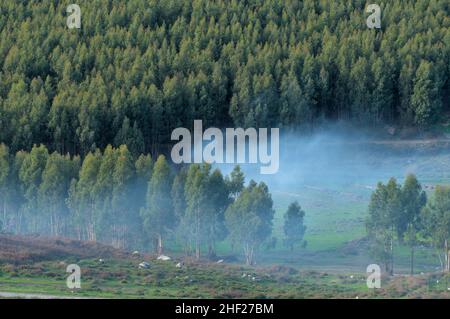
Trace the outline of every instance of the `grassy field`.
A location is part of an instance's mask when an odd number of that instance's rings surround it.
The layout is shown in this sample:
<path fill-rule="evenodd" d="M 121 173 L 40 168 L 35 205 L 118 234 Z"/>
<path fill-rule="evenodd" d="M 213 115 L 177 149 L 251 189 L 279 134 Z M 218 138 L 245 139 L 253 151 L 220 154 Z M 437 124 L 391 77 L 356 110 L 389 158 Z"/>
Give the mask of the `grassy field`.
<path fill-rule="evenodd" d="M 382 282 L 382 289 L 367 289 L 365 275 L 341 274 L 313 271 L 299 271 L 291 267 L 281 266 L 254 268 L 247 268 L 234 265 L 199 263 L 184 264 L 182 268 L 177 268 L 174 261 L 157 261 L 147 258 L 151 265 L 149 269 L 138 269 L 138 260 L 105 260 L 102 264 L 95 259 L 39 262 L 17 266 L 6 264 L 0 265 L 0 292 L 31 293 L 58 296 L 108 298 L 387 298 L 404 298 L 427 297 L 446 298 L 450 297 L 446 284 L 447 279 L 440 274 L 406 277 L 385 278 Z M 65 272 L 67 262 L 76 262 L 82 268 L 82 288 L 74 291 L 67 288 L 65 282 L 67 274 Z"/>
<path fill-rule="evenodd" d="M 379 181 L 386 183 L 390 177 L 394 177 L 401 183 L 408 173 L 416 174 L 428 196 L 432 198 L 434 185 L 450 185 L 450 155 L 447 150 L 436 149 L 429 152 L 425 146 L 421 148 L 414 144 L 403 150 L 378 150 L 374 152 L 360 151 L 344 156 L 334 162 L 304 165 L 299 160 L 298 171 L 291 167 L 288 175 L 293 176 L 294 182 L 284 185 L 279 183 L 271 188 L 276 211 L 274 223 L 274 236 L 278 238 L 276 249 L 266 252 L 262 262 L 267 263 L 275 262 L 287 264 L 305 269 L 336 271 L 354 271 L 365 272 L 367 264 L 376 263 L 370 256 L 364 241 L 366 234 L 365 223 L 370 196 Z M 297 200 L 306 212 L 305 223 L 307 227 L 305 238 L 308 244 L 306 249 L 298 249 L 294 252 L 287 251 L 282 245 L 283 231 L 283 215 L 290 202 Z M 420 246 L 416 255 L 416 271 L 421 272 L 433 272 L 440 265 L 435 250 Z M 396 246 L 396 268 L 399 273 L 409 273 L 409 251 L 406 247 Z"/>

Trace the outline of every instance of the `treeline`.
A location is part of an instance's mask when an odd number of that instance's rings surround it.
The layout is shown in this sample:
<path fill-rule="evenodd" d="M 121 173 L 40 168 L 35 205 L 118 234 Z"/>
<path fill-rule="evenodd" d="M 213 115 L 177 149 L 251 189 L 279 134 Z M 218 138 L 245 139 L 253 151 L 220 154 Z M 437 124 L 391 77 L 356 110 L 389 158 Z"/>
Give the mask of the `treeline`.
<path fill-rule="evenodd" d="M 80 0 L 82 26 L 80 30 L 66 28 L 66 8 L 70 1 L 31 1 L 1 0 L 0 8 L 0 140 L 15 150 L 30 150 L 34 144 L 45 144 L 52 151 L 84 155 L 111 144 L 116 147 L 126 143 L 133 154 L 150 153 L 155 154 L 169 142 L 171 130 L 177 127 L 191 127 L 194 119 L 202 119 L 206 126 L 285 127 L 308 127 L 326 119 L 343 119 L 359 123 L 375 125 L 385 122 L 426 127 L 439 120 L 448 108 L 450 35 L 449 2 L 442 0 L 379 0 L 382 11 L 382 30 L 369 30 L 366 25 L 365 1 L 291 0 L 198 0 L 190 1 L 168 0 L 88 0 Z"/>
<path fill-rule="evenodd" d="M 56 152 L 50 154 L 45 146 L 34 146 L 30 152 L 20 151 L 12 155 L 6 145 L 0 143 L 0 231 L 16 233 L 35 233 L 54 236 L 69 236 L 83 240 L 100 241 L 121 248 L 149 250 L 153 246 L 160 255 L 163 251 L 163 245 L 167 240 L 174 244 L 181 244 L 186 254 L 198 258 L 202 256 L 213 257 L 216 253 L 216 243 L 228 239 L 232 246 L 244 252 L 248 264 L 253 264 L 255 251 L 271 237 L 274 213 L 271 195 L 266 184 L 251 181 L 245 187 L 245 178 L 238 165 L 229 175 L 224 177 L 218 169 L 213 170 L 209 164 L 195 164 L 176 169 L 170 166 L 162 154 L 154 163 L 150 155 L 134 156 L 125 145 L 115 148 L 109 146 L 102 152 L 98 150 L 88 153 L 82 161 L 79 156 L 61 155 Z M 287 215 L 286 235 L 290 247 L 302 240 L 304 232 L 303 221 L 304 213 L 296 203 L 292 203 Z"/>
<path fill-rule="evenodd" d="M 410 250 L 410 273 L 414 274 L 414 257 L 415 247 L 422 243 L 436 248 L 443 271 L 450 272 L 450 186 L 436 186 L 433 197 L 429 199 L 414 175 L 407 175 L 403 185 L 398 184 L 394 178 L 390 179 L 387 184 L 379 183 L 372 195 L 369 207 L 369 216 L 367 222 L 367 229 L 371 245 L 371 252 L 374 258 L 383 263 L 388 274 L 394 274 L 394 259 L 396 242 L 408 246 Z"/>

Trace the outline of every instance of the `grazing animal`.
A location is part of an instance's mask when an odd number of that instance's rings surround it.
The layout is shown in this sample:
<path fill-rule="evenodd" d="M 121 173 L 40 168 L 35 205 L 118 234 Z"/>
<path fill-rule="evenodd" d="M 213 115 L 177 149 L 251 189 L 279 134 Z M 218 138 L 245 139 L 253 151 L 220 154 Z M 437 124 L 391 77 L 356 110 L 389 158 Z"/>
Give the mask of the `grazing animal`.
<path fill-rule="evenodd" d="M 139 269 L 146 269 L 150 268 L 150 264 L 147 262 L 143 262 L 139 264 Z"/>
<path fill-rule="evenodd" d="M 163 255 L 161 255 L 157 257 L 157 260 L 167 261 L 171 260 L 171 258 L 167 256 Z"/>

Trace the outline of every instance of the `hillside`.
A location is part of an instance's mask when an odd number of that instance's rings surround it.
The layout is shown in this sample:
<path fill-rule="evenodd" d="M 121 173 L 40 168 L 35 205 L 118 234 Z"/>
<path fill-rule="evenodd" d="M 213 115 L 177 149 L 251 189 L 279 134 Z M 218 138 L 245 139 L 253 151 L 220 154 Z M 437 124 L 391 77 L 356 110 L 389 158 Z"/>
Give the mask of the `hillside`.
<path fill-rule="evenodd" d="M 43 143 L 52 150 L 84 155 L 98 147 L 103 150 L 107 144 L 127 144 L 133 153 L 165 151 L 161 146 L 169 141 L 171 130 L 180 126 L 191 127 L 193 119 L 203 119 L 205 126 L 307 127 L 318 125 L 324 119 L 340 119 L 362 124 L 378 125 L 385 122 L 426 127 L 445 119 L 448 110 L 450 33 L 449 3 L 443 0 L 385 0 L 377 2 L 382 8 L 382 30 L 369 30 L 366 25 L 365 1 L 306 1 L 276 0 L 220 1 L 202 0 L 188 1 L 132 0 L 124 2 L 111 0 L 77 1 L 81 9 L 82 28 L 70 30 L 66 27 L 68 1 L 27 1 L 3 0 L 0 4 L 0 140 L 13 150 L 30 149 L 33 144 Z"/>

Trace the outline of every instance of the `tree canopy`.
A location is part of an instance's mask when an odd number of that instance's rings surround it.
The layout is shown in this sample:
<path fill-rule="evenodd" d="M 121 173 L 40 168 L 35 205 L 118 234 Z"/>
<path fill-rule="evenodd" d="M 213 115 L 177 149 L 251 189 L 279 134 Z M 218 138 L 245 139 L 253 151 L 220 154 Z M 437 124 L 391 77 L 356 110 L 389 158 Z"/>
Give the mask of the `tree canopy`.
<path fill-rule="evenodd" d="M 213 1 L 209 0 L 180 1 L 172 0 L 130 0 L 123 2 L 112 0 L 80 1 L 82 29 L 67 29 L 66 1 L 28 1 L 2 0 L 0 6 L 0 140 L 14 150 L 30 150 L 34 144 L 45 144 L 52 151 L 84 155 L 98 148 L 103 149 L 109 144 L 117 146 L 125 143 L 133 154 L 155 152 L 169 141 L 171 130 L 179 126 L 192 127 L 192 119 L 202 119 L 207 126 L 268 126 L 297 127 L 316 125 L 323 119 L 344 119 L 358 123 L 375 125 L 386 122 L 427 127 L 440 120 L 448 109 L 450 40 L 449 3 L 442 0 L 380 0 L 383 27 L 379 30 L 369 30 L 366 25 L 366 1 L 286 0 Z"/>

